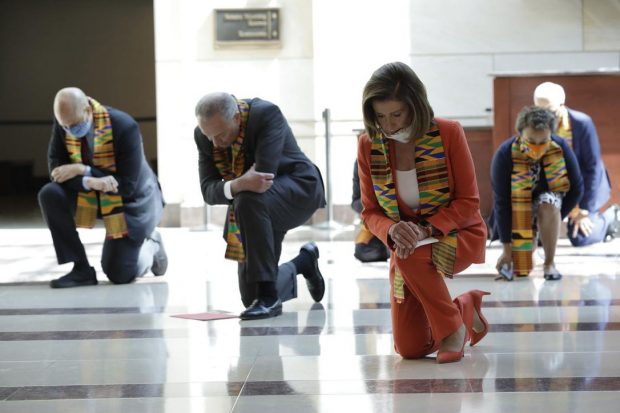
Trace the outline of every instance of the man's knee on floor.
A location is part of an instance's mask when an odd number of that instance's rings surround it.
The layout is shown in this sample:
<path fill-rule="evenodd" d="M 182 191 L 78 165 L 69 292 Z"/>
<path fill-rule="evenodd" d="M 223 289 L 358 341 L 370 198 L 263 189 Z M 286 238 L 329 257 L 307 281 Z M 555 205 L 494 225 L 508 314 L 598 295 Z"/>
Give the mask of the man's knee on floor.
<path fill-rule="evenodd" d="M 592 243 L 593 243 L 591 237 L 587 237 L 580 233 L 578 233 L 574 238 L 572 235 L 572 227 L 570 227 L 569 226 L 567 235 L 570 242 L 574 247 L 579 247 L 586 246 Z"/>
<path fill-rule="evenodd" d="M 125 284 L 133 282 L 137 276 L 137 265 L 122 265 L 112 262 L 106 263 L 102 262 L 102 268 L 104 272 L 110 281 L 115 284 Z"/>

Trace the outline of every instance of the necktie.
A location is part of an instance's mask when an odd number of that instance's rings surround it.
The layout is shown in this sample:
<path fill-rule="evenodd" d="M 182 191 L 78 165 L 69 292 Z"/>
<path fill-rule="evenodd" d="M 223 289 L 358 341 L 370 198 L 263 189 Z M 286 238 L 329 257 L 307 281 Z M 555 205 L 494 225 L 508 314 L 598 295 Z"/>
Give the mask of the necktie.
<path fill-rule="evenodd" d="M 87 140 L 87 138 L 85 138 L 80 142 L 82 161 L 82 163 L 86 165 L 90 165 L 91 163 L 90 151 L 88 147 Z"/>

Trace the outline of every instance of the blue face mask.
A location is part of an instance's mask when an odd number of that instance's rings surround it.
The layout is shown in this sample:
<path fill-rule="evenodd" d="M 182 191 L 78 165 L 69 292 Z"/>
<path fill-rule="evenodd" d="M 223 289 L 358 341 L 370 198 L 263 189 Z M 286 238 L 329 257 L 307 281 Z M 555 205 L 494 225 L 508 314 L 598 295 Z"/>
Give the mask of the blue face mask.
<path fill-rule="evenodd" d="M 89 119 L 83 122 L 81 122 L 75 125 L 68 127 L 63 126 L 63 129 L 68 133 L 75 137 L 80 138 L 84 137 L 90 130 L 91 126 L 91 120 L 89 117 Z"/>

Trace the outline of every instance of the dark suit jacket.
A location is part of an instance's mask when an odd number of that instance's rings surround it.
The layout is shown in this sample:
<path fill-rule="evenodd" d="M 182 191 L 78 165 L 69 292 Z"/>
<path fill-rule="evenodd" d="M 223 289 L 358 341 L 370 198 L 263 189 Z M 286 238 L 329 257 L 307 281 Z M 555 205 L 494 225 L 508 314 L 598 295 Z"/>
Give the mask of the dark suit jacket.
<path fill-rule="evenodd" d="M 141 241 L 152 232 L 160 220 L 163 210 L 164 202 L 159 183 L 155 175 L 145 159 L 140 131 L 137 123 L 132 117 L 125 113 L 110 107 L 106 107 L 111 119 L 116 167 L 116 173 L 94 167 L 92 161 L 92 153 L 85 163 L 91 167 L 91 173 L 93 177 L 100 177 L 113 175 L 119 184 L 118 193 L 122 197 L 130 239 Z M 55 118 L 48 150 L 48 165 L 50 173 L 55 167 L 71 163 L 64 141 L 66 133 Z M 63 187 L 78 192 L 86 192 L 82 185 L 82 175 L 62 183 Z"/>
<path fill-rule="evenodd" d="M 569 109 L 568 111 L 573 137 L 573 150 L 578 161 L 581 172 L 584 182 L 584 194 L 579 204 L 580 208 L 593 212 L 599 210 L 609 199 L 611 191 L 611 184 L 601 156 L 599 139 L 592 119 L 584 113 Z"/>
<path fill-rule="evenodd" d="M 499 238 L 502 243 L 511 243 L 512 223 L 511 178 L 513 166 L 511 154 L 511 146 L 517 137 L 511 137 L 499 146 L 493 158 L 491 168 L 491 175 L 494 203 L 491 226 L 493 230 L 492 240 Z M 575 155 L 563 138 L 552 135 L 553 141 L 559 144 L 563 150 L 570 187 L 562 202 L 561 213 L 562 219 L 577 205 L 583 194 L 583 181 Z M 543 167 L 541 169 L 539 181 L 544 191 L 548 188 Z"/>
<path fill-rule="evenodd" d="M 292 132 L 286 120 L 278 107 L 270 102 L 256 98 L 246 101 L 249 105 L 249 113 L 243 146 L 245 156 L 244 173 L 255 163 L 255 171 L 273 173 L 276 177 L 286 175 L 297 181 L 299 191 L 290 194 L 291 202 L 303 203 L 310 196 L 317 193 L 317 186 L 320 185 L 321 195 L 321 206 L 325 206 L 323 183 L 319 170 L 306 156 L 300 149 Z M 205 201 L 210 205 L 221 204 L 232 204 L 224 195 L 224 180 L 215 166 L 213 159 L 213 145 L 197 126 L 194 135 L 199 155 L 199 173 L 201 189 Z"/>

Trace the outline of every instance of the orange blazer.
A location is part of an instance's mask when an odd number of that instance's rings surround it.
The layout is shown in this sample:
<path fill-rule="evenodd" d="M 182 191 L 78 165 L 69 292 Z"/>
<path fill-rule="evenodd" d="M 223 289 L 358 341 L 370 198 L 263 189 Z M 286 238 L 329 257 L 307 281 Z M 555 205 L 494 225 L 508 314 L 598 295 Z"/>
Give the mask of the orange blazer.
<path fill-rule="evenodd" d="M 448 170 L 451 200 L 448 206 L 439 208 L 435 214 L 427 219 L 435 228 L 445 234 L 455 229 L 458 230 L 456 258 L 461 262 L 480 263 L 485 262 L 485 245 L 487 237 L 486 226 L 481 216 L 479 206 L 479 196 L 474 165 L 463 129 L 458 122 L 435 117 L 443 142 Z M 389 247 L 393 250 L 393 243 L 388 234 L 388 230 L 394 222 L 386 215 L 376 199 L 370 173 L 370 158 L 371 142 L 366 134 L 359 139 L 357 159 L 363 209 L 361 216 L 368 228 Z M 401 220 L 418 220 L 420 209 L 414 211 L 404 203 L 396 191 Z M 389 145 L 389 159 L 393 178 L 396 182 L 394 145 Z"/>

